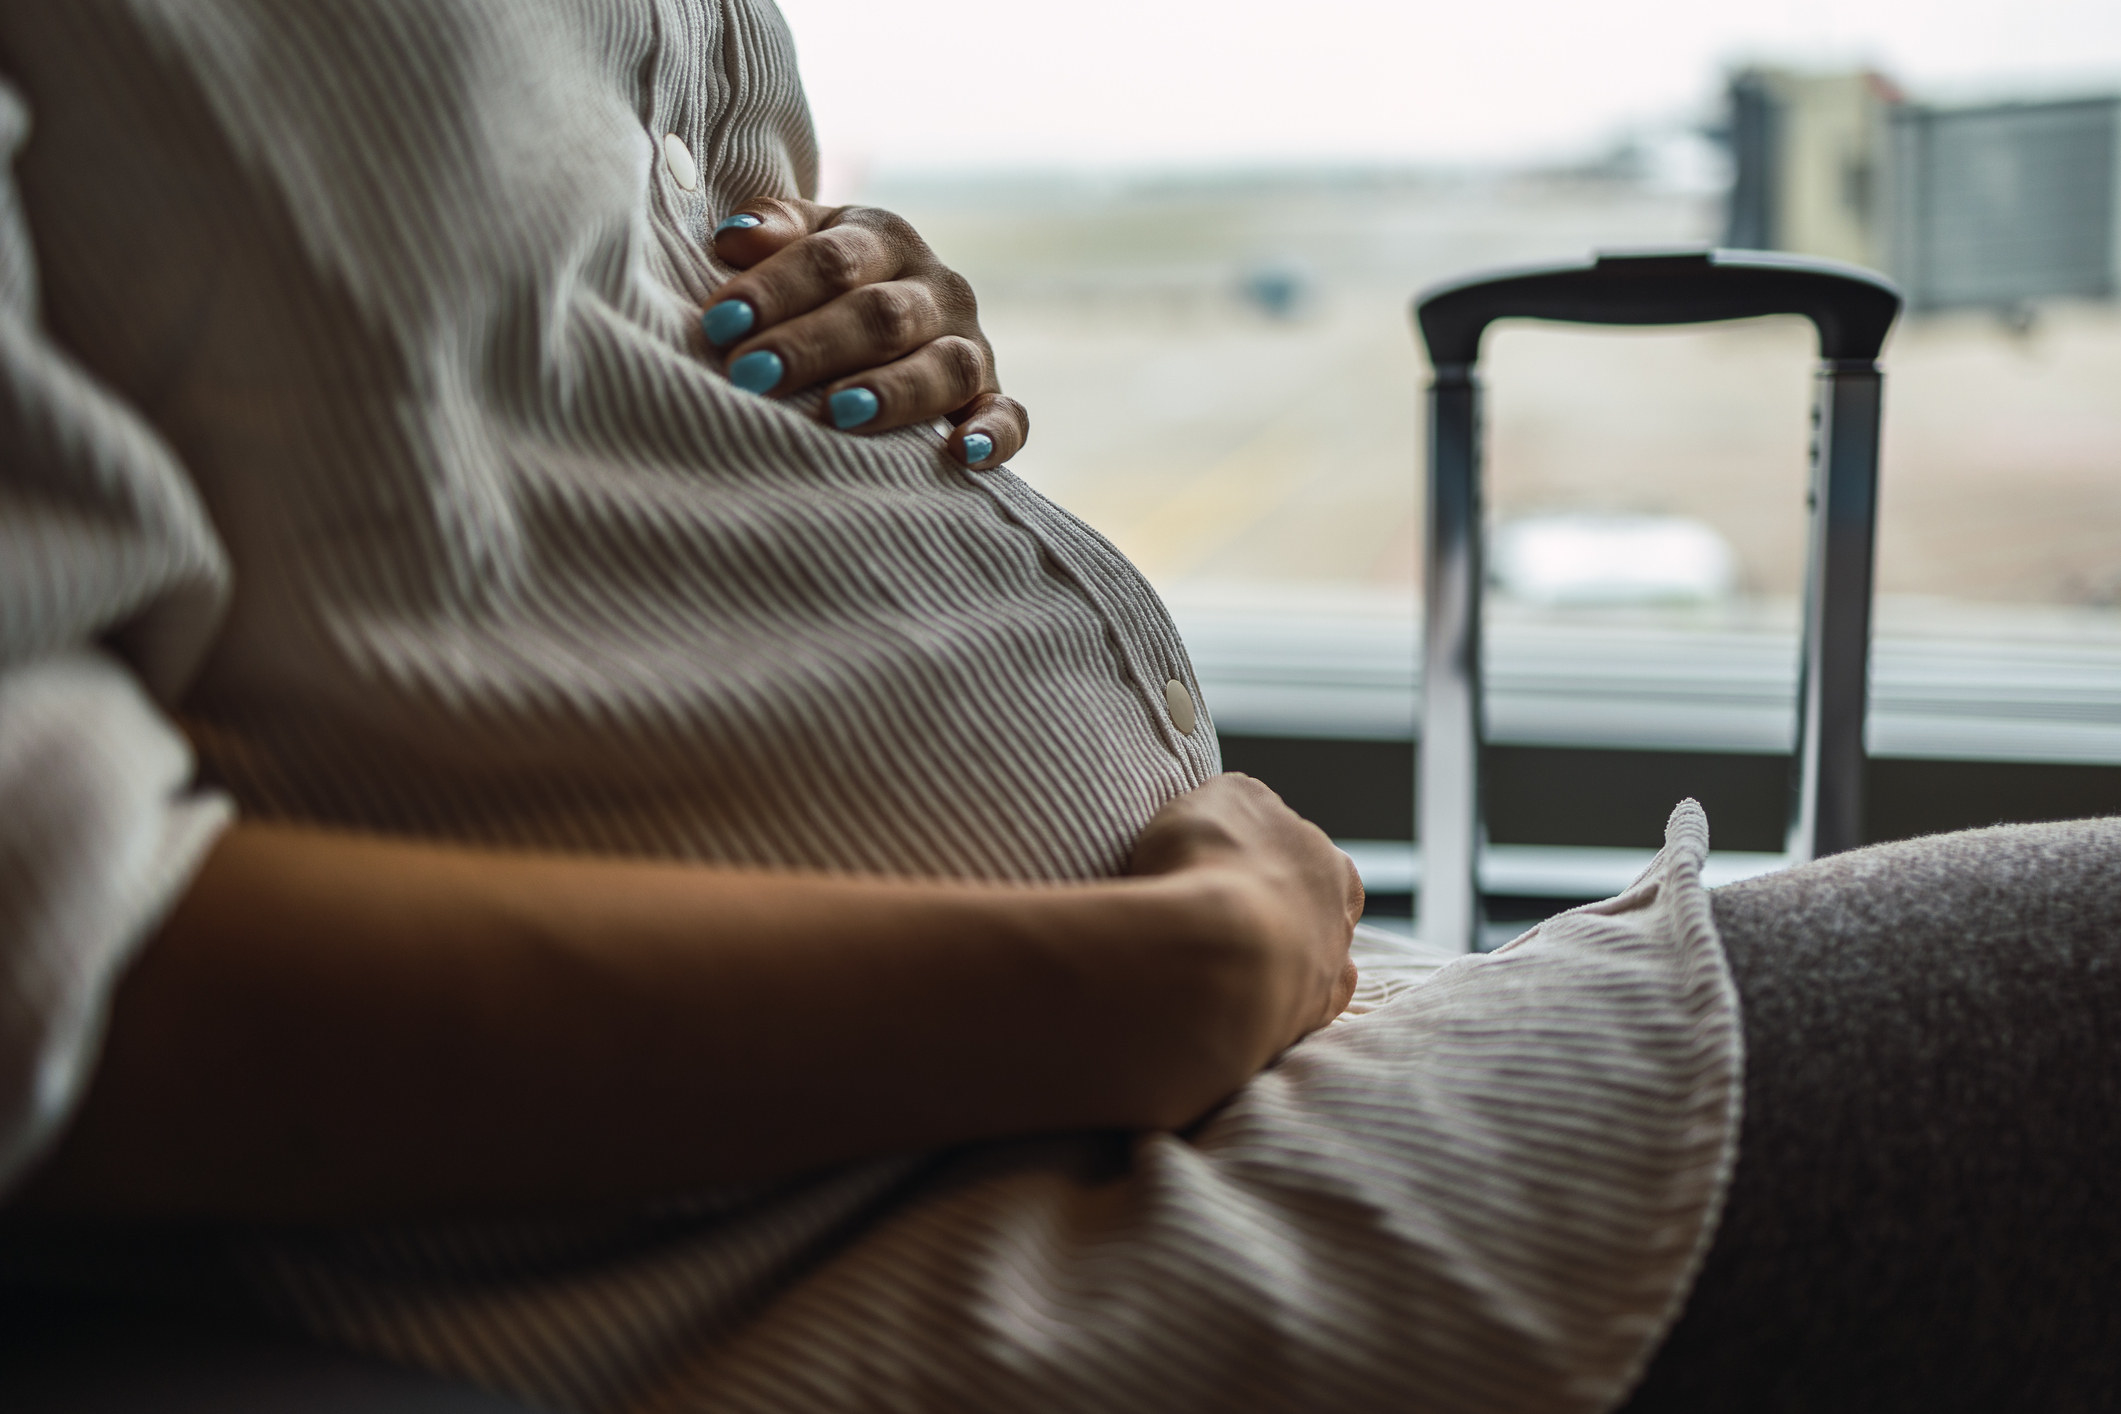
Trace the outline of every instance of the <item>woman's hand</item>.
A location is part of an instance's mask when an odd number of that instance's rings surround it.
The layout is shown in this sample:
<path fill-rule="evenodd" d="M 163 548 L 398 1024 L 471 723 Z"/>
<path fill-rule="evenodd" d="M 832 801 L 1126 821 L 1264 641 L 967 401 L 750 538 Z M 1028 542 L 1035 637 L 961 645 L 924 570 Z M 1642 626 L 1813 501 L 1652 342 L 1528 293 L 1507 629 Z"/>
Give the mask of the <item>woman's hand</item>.
<path fill-rule="evenodd" d="M 880 209 L 767 198 L 749 202 L 716 230 L 716 256 L 744 272 L 722 288 L 701 319 L 707 341 L 724 355 L 731 380 L 751 393 L 779 394 L 826 383 L 822 417 L 843 430 L 870 433 L 944 417 L 957 424 L 947 443 L 949 453 L 971 468 L 999 465 L 1020 450 L 1028 435 L 1028 417 L 1021 404 L 999 392 L 991 347 L 977 323 L 976 302 L 968 282 L 941 263 L 907 221 Z"/>
<path fill-rule="evenodd" d="M 1261 963 L 1255 1037 L 1259 1049 L 1253 1069 L 1307 1033 L 1325 1025 L 1344 1010 L 1358 980 L 1348 947 L 1364 906 L 1364 890 L 1352 861 L 1319 829 L 1290 810 L 1272 790 L 1248 776 L 1228 773 L 1170 803 L 1151 820 L 1137 841 L 1130 869 L 1137 875 L 1192 877 L 1210 884 L 1232 905 L 1236 927 L 1257 946 Z"/>
<path fill-rule="evenodd" d="M 1346 1003 L 1348 937 L 1362 897 L 1350 862 L 1256 781 L 1228 775 L 1172 803 L 1140 837 L 1134 877 L 1061 885 L 810 876 L 657 861 L 510 853 L 244 822 L 224 836 L 113 998 L 108 1037 L 84 1106 L 21 1200 L 75 1213 L 289 1221 L 610 1201 L 813 1171 L 834 1163 L 1025 1134 L 1188 1125 Z"/>

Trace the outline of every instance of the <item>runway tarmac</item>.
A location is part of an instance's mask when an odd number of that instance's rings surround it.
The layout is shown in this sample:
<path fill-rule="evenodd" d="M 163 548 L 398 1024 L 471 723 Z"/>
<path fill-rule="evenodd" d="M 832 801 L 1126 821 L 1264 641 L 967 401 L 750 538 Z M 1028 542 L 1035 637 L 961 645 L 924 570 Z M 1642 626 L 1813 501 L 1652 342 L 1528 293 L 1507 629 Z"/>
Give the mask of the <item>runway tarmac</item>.
<path fill-rule="evenodd" d="M 1197 599 L 1219 585 L 1410 592 L 1418 577 L 1417 477 L 1423 371 L 1407 315 L 1408 298 L 1426 282 L 1474 268 L 1624 246 L 1704 244 L 1721 221 L 1717 195 L 1601 174 L 1386 179 L 1371 173 L 1250 180 L 884 184 L 865 198 L 902 210 L 978 288 L 1005 386 L 1031 408 L 1035 431 L 1016 469 L 1112 538 L 1168 592 Z M 2121 312 L 2112 303 L 2043 306 L 2022 334 L 1986 310 L 1905 319 L 1888 347 L 1879 592 L 1939 604 L 2116 607 L 2121 592 Z M 1800 568 L 1812 335 L 1802 321 L 1770 319 L 1683 333 L 1503 326 L 1485 349 L 1491 515 L 1580 509 L 1683 514 L 1712 524 L 1738 553 L 1740 595 L 1775 602 L 1794 593 Z"/>

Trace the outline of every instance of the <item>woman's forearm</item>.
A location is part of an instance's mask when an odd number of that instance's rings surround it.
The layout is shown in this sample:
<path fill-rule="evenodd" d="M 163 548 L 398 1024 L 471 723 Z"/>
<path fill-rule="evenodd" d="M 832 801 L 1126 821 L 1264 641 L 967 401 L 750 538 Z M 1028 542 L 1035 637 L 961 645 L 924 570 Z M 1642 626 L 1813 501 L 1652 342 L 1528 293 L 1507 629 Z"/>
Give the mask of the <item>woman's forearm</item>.
<path fill-rule="evenodd" d="M 292 1218 L 545 1204 L 640 1195 L 720 1180 L 785 1174 L 851 1157 L 1041 1130 L 1178 1123 L 1229 1091 L 1272 1052 L 1278 1019 L 1257 1014 L 1272 981 L 1240 905 L 1205 869 L 1090 885 L 1040 888 L 827 879 L 642 862 L 495 853 L 245 825 L 229 834 L 116 994 L 104 1058 L 70 1134 L 28 1187 L 30 1202 L 80 1212 Z"/>

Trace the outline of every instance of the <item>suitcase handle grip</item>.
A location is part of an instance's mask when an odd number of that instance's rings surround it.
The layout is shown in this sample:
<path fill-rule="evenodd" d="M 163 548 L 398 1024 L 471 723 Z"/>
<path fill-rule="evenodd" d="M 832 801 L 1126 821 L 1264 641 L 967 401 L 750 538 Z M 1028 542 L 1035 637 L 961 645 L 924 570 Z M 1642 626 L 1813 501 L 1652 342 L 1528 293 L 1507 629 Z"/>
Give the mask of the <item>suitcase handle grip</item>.
<path fill-rule="evenodd" d="M 1588 261 L 1486 272 L 1432 286 L 1415 297 L 1416 317 L 1434 368 L 1469 367 L 1477 361 L 1481 339 L 1489 323 L 1507 317 L 1608 325 L 1678 325 L 1791 313 L 1809 318 L 1818 331 L 1822 360 L 1874 362 L 1902 303 L 1898 290 L 1880 275 L 1841 262 L 1762 251 L 1694 250 L 1599 254 Z"/>

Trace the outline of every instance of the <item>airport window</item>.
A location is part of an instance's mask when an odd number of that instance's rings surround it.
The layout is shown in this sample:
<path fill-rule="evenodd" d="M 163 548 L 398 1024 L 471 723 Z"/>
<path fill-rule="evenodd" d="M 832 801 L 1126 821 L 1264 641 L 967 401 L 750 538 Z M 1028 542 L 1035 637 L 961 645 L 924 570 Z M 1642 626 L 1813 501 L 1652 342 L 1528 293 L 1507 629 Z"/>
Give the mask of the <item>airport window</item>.
<path fill-rule="evenodd" d="M 1909 300 L 1888 347 L 1869 723 L 1871 837 L 2121 809 L 2121 210 L 2121 11 L 2064 0 L 1968 7 L 1946 26 L 1931 6 L 1887 0 L 1723 14 L 1645 0 L 1596 15 L 1529 0 L 1449 17 L 1348 0 L 1308 9 L 1167 1 L 1008 21 L 1008 41 L 1060 51 L 1022 86 L 998 72 L 971 119 L 947 95 L 899 94 L 897 116 L 822 106 L 828 196 L 900 209 L 974 282 L 1007 386 L 1033 409 L 1034 435 L 1016 470 L 1119 543 L 1163 591 L 1188 639 L 1231 764 L 1262 775 L 1360 849 L 1388 894 L 1408 875 L 1423 373 L 1407 302 L 1427 282 L 1475 269 L 1620 247 L 1732 245 L 1826 256 L 1886 272 Z M 1769 867 L 1780 844 L 1791 727 L 1814 335 L 1800 320 L 1765 320 L 1680 333 L 1499 327 L 1487 344 L 1490 811 L 1498 874 L 1543 898 L 1602 893 L 1651 844 L 1676 793 L 1702 795 L 1730 872 Z M 898 42 L 826 0 L 788 0 L 814 86 L 848 91 L 865 47 Z"/>

